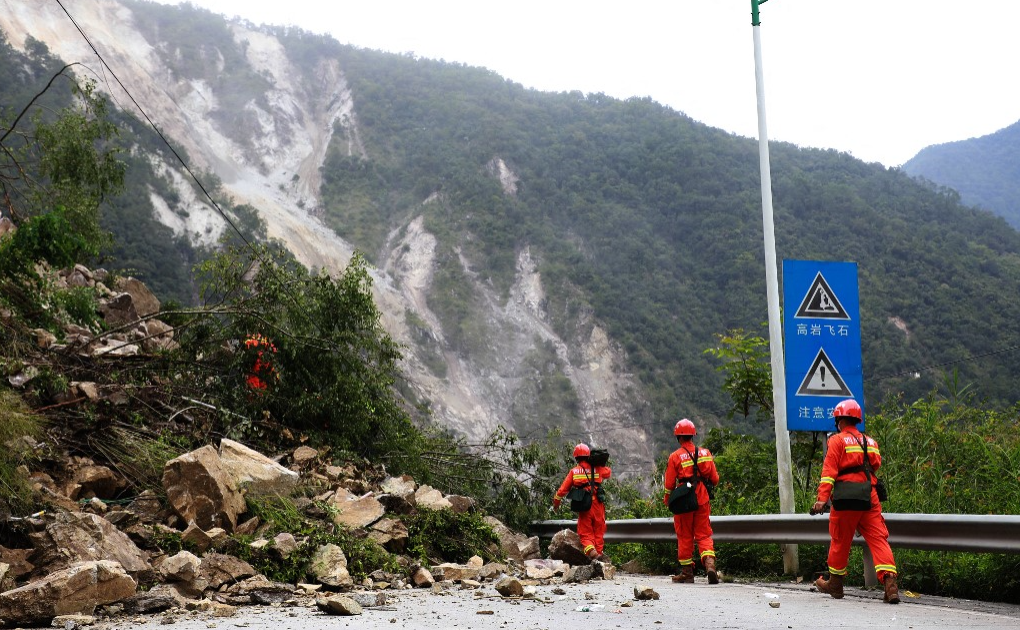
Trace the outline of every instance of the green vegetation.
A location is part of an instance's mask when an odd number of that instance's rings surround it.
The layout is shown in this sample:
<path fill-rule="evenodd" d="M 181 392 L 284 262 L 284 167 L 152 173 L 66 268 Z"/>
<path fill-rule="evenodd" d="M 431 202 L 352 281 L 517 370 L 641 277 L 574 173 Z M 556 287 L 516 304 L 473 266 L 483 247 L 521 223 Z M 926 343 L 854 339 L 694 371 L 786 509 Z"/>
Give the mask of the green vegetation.
<path fill-rule="evenodd" d="M 31 490 L 24 474 L 17 470 L 18 466 L 30 463 L 34 456 L 30 444 L 23 442 L 22 437 L 36 438 L 40 435 L 43 424 L 41 418 L 33 413 L 16 394 L 6 389 L 0 389 L 0 416 L 3 420 L 0 424 L 0 445 L 4 445 L 0 453 L 0 519 L 4 520 L 12 513 L 24 512 L 31 504 Z"/>
<path fill-rule="evenodd" d="M 231 550 L 234 555 L 248 562 L 258 571 L 272 580 L 292 584 L 306 580 L 311 563 L 317 550 L 324 545 L 331 544 L 341 548 L 347 559 L 348 572 L 357 580 L 361 580 L 374 570 L 398 571 L 396 559 L 370 539 L 358 536 L 348 528 L 336 524 L 324 529 L 321 522 L 313 522 L 305 516 L 291 497 L 278 495 L 246 499 L 249 514 L 259 517 L 261 524 L 260 537 L 271 540 L 279 533 L 290 533 L 298 540 L 298 548 L 284 557 L 273 545 L 259 548 L 250 546 L 257 538 L 253 536 L 235 536 Z M 312 504 L 320 512 L 328 512 L 328 505 Z"/>
<path fill-rule="evenodd" d="M 1017 514 L 1020 510 L 1020 437 L 1016 420 L 1020 405 L 1004 412 L 984 407 L 968 389 L 951 380 L 914 403 L 892 399 L 867 414 L 866 432 L 878 440 L 884 462 L 879 472 L 891 494 L 883 509 L 889 512 L 943 514 Z M 1020 583 L 1010 579 L 1020 565 L 1017 557 L 999 554 L 973 554 L 894 549 L 902 588 L 939 595 L 1020 602 Z M 711 506 L 713 515 L 779 514 L 778 478 L 773 441 L 713 428 L 699 443 L 711 450 L 721 479 Z M 766 401 L 771 414 L 771 378 L 753 379 L 767 363 L 767 341 L 737 330 L 719 337 L 724 346 L 713 351 L 724 358 L 730 395 L 739 408 L 745 400 Z M 805 514 L 815 499 L 821 469 L 824 434 L 797 432 L 790 435 L 796 512 Z M 784 573 L 779 545 L 722 544 L 716 549 L 720 567 L 728 574 L 774 580 Z M 614 546 L 608 553 L 616 559 L 637 558 L 650 568 L 665 572 L 675 571 L 675 544 Z M 671 516 L 662 502 L 661 474 L 650 499 L 637 498 L 611 513 L 611 518 L 647 518 Z M 806 580 L 825 570 L 827 546 L 803 545 L 799 547 L 801 574 Z M 863 585 L 863 561 L 859 548 L 851 554 L 848 584 Z"/>
<path fill-rule="evenodd" d="M 1020 228 L 1020 158 L 1016 150 L 1020 143 L 1020 121 L 987 136 L 927 147 L 901 166 L 905 172 L 957 191 L 963 203 L 987 209 L 1002 217 L 1015 228 Z"/>
<path fill-rule="evenodd" d="M 472 557 L 477 555 L 487 561 L 499 561 L 502 555 L 499 549 L 499 540 L 492 528 L 484 522 L 482 516 L 475 512 L 457 513 L 451 510 L 432 510 L 420 507 L 415 514 L 405 520 L 408 528 L 409 542 L 408 554 L 424 563 L 429 564 L 438 559 L 454 562 L 464 563 Z"/>
<path fill-rule="evenodd" d="M 257 208 L 224 206 L 242 229 L 215 253 L 197 250 L 156 221 L 150 195 L 160 195 L 173 213 L 187 213 L 166 175 L 155 171 L 145 156 L 168 154 L 134 117 L 109 110 L 89 84 L 74 85 L 43 45 L 31 39 L 24 55 L 0 40 L 0 192 L 17 232 L 0 242 L 0 343 L 5 376 L 17 374 L 37 357 L 32 329 L 58 330 L 67 321 L 100 328 L 93 302 L 85 291 L 55 289 L 40 260 L 56 268 L 115 257 L 118 273 L 131 272 L 183 306 L 160 314 L 175 327 L 176 348 L 120 364 L 49 355 L 20 397 L 0 389 L 1 443 L 37 432 L 39 408 L 60 438 L 126 474 L 136 489 L 150 484 L 166 460 L 213 435 L 231 435 L 274 450 L 314 443 L 335 462 L 365 457 L 449 493 L 464 494 L 517 530 L 548 514 L 548 501 L 570 462 L 559 431 L 537 438 L 552 423 L 574 431 L 581 409 L 554 345 L 538 343 L 521 366 L 525 386 L 514 407 L 531 433 L 525 439 L 503 430 L 471 444 L 431 424 L 426 400 L 414 408 L 399 394 L 401 349 L 382 329 L 368 271 L 373 254 L 358 255 L 335 277 L 307 270 L 266 236 Z M 479 355 L 492 347 L 479 286 L 505 298 L 514 281 L 516 254 L 527 246 L 538 264 L 554 329 L 565 340 L 584 338 L 596 321 L 626 351 L 627 368 L 641 379 L 651 409 L 639 421 L 668 426 L 679 414 L 728 425 L 704 433 L 723 477 L 713 509 L 717 515 L 777 512 L 774 446 L 763 438 L 771 413 L 765 341 L 744 332 L 765 312 L 755 143 L 715 130 L 644 98 L 621 101 L 598 94 L 540 94 L 481 69 L 348 48 L 326 38 L 286 29 L 277 33 L 308 72 L 322 59 L 338 60 L 354 94 L 366 156 L 350 155 L 341 123 L 323 168 L 323 220 L 365 252 L 381 252 L 389 234 L 420 212 L 438 241 L 430 308 L 441 317 L 446 347 L 433 346 L 433 371 L 442 378 L 442 351 Z M 1020 466 L 1014 382 L 1020 325 L 1011 308 L 1020 287 L 1020 237 L 1001 220 L 961 205 L 957 195 L 839 153 L 776 144 L 773 151 L 777 238 L 781 257 L 859 261 L 865 368 L 871 400 L 890 401 L 868 417 L 868 428 L 881 442 L 892 508 L 899 511 L 1017 513 Z M 236 96 L 223 110 L 264 97 L 270 79 L 245 70 L 226 77 L 221 68 L 245 68 L 244 47 L 216 17 L 189 6 L 182 13 L 150 3 L 130 3 L 146 19 L 147 37 L 181 76 L 215 83 L 215 91 Z M 943 553 L 898 552 L 904 588 L 958 596 L 1020 600 L 1014 558 Z M 344 549 L 356 577 L 391 561 L 380 548 L 344 529 L 311 532 L 295 501 L 280 498 L 250 505 L 273 529 L 308 536 L 299 553 L 282 565 L 248 547 L 251 561 L 277 579 L 297 579 L 314 546 L 330 541 Z M 485 555 L 493 539 L 479 514 L 422 513 L 412 520 L 411 551 L 418 559 Z M 782 571 L 775 546 L 727 545 L 719 549 L 720 565 L 728 572 L 767 577 Z M 821 435 L 797 434 L 792 442 L 797 508 L 810 505 L 821 459 Z M 608 485 L 612 518 L 667 516 L 658 486 L 649 497 L 614 479 Z M 9 448 L 0 464 L 6 511 L 25 508 L 26 488 L 17 466 L 32 455 Z M 87 380 L 131 389 L 128 402 L 84 401 L 61 405 L 72 381 Z M 609 550 L 618 560 L 637 557 L 662 570 L 674 567 L 672 544 Z M 505 192 L 489 167 L 497 157 L 521 180 L 515 194 Z M 801 549 L 805 574 L 820 570 L 825 549 Z M 235 139 L 250 140 L 250 119 L 239 115 L 229 128 Z M 960 375 L 944 396 L 933 394 L 942 377 L 935 365 Z M 209 22 L 192 32 L 182 14 Z"/>

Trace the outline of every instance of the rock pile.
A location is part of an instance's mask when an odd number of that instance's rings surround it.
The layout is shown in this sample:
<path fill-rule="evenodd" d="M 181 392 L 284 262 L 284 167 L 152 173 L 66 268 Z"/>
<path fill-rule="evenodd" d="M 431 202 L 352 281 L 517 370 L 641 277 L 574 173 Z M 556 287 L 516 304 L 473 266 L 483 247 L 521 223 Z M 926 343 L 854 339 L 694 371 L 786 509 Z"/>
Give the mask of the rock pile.
<path fill-rule="evenodd" d="M 536 584 L 613 578 L 615 568 L 602 562 L 589 565 L 576 534 L 568 529 L 555 537 L 544 560 L 537 539 L 513 531 L 491 515 L 483 518 L 500 540 L 484 555 L 501 560 L 487 562 L 477 556 L 462 564 L 439 558 L 425 566 L 408 554 L 409 532 L 406 520 L 424 509 L 473 514 L 479 509 L 471 497 L 449 495 L 407 476 L 393 477 L 381 466 L 362 461 L 338 465 L 312 447 L 301 446 L 272 458 L 234 440 L 223 439 L 174 458 L 164 465 L 160 487 L 139 489 L 122 472 L 87 457 L 62 455 L 56 465 L 23 470 L 45 510 L 29 515 L 0 515 L 0 625 L 50 624 L 67 627 L 87 625 L 99 617 L 163 613 L 169 621 L 189 610 L 226 617 L 242 605 L 313 606 L 331 614 L 358 614 L 362 608 L 386 604 L 389 591 L 420 588 L 492 588 L 504 598 L 534 597 Z M 174 330 L 156 318 L 161 305 L 143 284 L 131 278 L 113 278 L 80 266 L 52 274 L 58 287 L 92 287 L 107 331 L 99 335 L 73 324 L 66 325 L 61 342 L 46 329 L 33 331 L 38 351 L 125 361 L 136 355 L 174 347 Z M 385 567 L 361 567 L 352 575 L 344 549 L 335 544 L 319 544 L 305 531 L 283 531 L 248 511 L 253 501 L 287 497 L 305 521 L 325 532 L 339 527 L 359 540 L 371 541 L 396 559 Z M 73 380 L 56 405 L 72 405 L 82 400 L 122 406 L 129 395 L 123 387 Z M 291 584 L 272 581 L 245 560 L 259 557 L 302 568 Z M 7 376 L 12 387 L 23 388 L 42 372 L 27 361 L 21 370 Z M 3 446 L 36 453 L 53 452 L 25 435 Z"/>
<path fill-rule="evenodd" d="M 485 563 L 478 555 L 463 563 L 442 562 L 425 566 L 402 554 L 408 542 L 408 531 L 401 518 L 422 509 L 462 511 L 477 509 L 471 498 L 444 494 L 409 477 L 387 477 L 381 467 L 339 467 L 319 463 L 319 457 L 303 446 L 282 459 L 288 467 L 234 441 L 223 439 L 217 449 L 208 445 L 167 462 L 163 478 L 166 508 L 152 491 L 145 491 L 128 504 L 107 503 L 95 493 L 117 485 L 87 482 L 117 475 L 102 466 L 83 463 L 73 485 L 63 487 L 79 498 L 63 495 L 64 509 L 12 520 L 7 524 L 23 531 L 31 547 L 0 549 L 0 621 L 8 625 L 47 623 L 67 615 L 104 616 L 195 610 L 226 617 L 238 606 L 250 604 L 312 605 L 332 614 L 358 614 L 361 608 L 385 604 L 387 590 L 446 587 L 481 588 L 487 584 L 504 597 L 534 597 L 536 584 L 612 578 L 616 569 L 603 563 L 587 564 L 575 532 L 566 529 L 554 538 L 547 559 L 541 559 L 538 538 L 515 533 L 490 515 L 485 520 L 499 536 L 499 549 L 489 550 L 506 561 Z M 349 572 L 343 549 L 330 543 L 315 548 L 304 579 L 288 585 L 269 580 L 241 558 L 249 550 L 269 550 L 283 560 L 307 543 L 306 537 L 286 532 L 267 538 L 259 518 L 246 514 L 246 496 L 284 493 L 299 486 L 320 488 L 320 493 L 297 504 L 326 507 L 329 518 L 397 555 L 402 572 L 373 571 L 357 582 Z M 162 551 L 159 542 L 177 538 L 187 549 L 170 555 Z"/>

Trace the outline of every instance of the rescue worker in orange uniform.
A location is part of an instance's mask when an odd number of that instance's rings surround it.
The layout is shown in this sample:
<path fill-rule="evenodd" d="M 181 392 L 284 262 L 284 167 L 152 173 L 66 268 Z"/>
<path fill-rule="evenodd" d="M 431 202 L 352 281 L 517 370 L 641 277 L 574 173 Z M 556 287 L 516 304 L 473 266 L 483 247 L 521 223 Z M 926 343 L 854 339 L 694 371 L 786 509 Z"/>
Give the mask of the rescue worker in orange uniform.
<path fill-rule="evenodd" d="M 711 484 L 713 488 L 719 483 L 719 477 L 712 454 L 707 448 L 699 448 L 693 441 L 696 431 L 694 423 L 685 417 L 676 423 L 674 431 L 679 447 L 670 455 L 666 467 L 664 481 L 665 492 L 664 503 L 668 504 L 670 494 L 680 481 L 695 476 L 695 454 L 698 474 L 702 482 L 697 484 L 696 491 L 699 507 L 695 512 L 673 515 L 678 548 L 677 555 L 681 568 L 680 574 L 673 576 L 671 581 L 679 583 L 694 583 L 694 563 L 693 556 L 695 540 L 710 584 L 718 584 L 718 578 L 710 520 L 711 510 L 709 494 L 705 484 Z"/>
<path fill-rule="evenodd" d="M 607 466 L 597 466 L 593 468 L 588 459 L 591 453 L 588 445 L 580 443 L 574 447 L 573 454 L 576 465 L 567 474 L 553 500 L 553 508 L 558 510 L 562 500 L 573 487 L 590 488 L 592 492 L 591 509 L 577 513 L 577 531 L 585 554 L 590 560 L 610 563 L 609 558 L 604 555 L 604 537 L 606 530 L 605 505 L 602 484 L 611 477 L 611 468 Z"/>
<path fill-rule="evenodd" d="M 884 584 L 884 601 L 891 604 L 899 604 L 896 567 L 893 554 L 888 541 L 888 531 L 875 488 L 877 478 L 871 473 L 871 508 L 866 510 L 838 509 L 833 505 L 829 518 L 830 545 L 827 559 L 829 580 L 819 577 L 814 584 L 819 591 L 838 599 L 844 597 L 843 586 L 852 540 L 856 531 L 861 533 L 872 554 L 878 580 Z M 861 406 L 852 398 L 837 403 L 833 413 L 837 430 L 828 440 L 816 501 L 810 510 L 811 514 L 822 514 L 830 500 L 835 484 L 842 482 L 868 482 L 868 476 L 864 470 L 864 447 L 866 443 L 868 460 L 873 470 L 877 471 L 882 463 L 879 447 L 875 439 L 861 434 L 855 426 L 863 420 Z"/>

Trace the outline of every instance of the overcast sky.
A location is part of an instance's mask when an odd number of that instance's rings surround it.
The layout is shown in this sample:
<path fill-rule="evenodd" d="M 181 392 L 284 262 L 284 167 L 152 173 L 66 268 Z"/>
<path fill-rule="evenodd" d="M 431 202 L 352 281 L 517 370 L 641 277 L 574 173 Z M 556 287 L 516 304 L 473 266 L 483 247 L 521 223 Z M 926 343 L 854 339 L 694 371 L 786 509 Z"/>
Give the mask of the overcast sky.
<path fill-rule="evenodd" d="M 518 0 L 502 3 L 471 0 L 189 0 L 226 17 L 240 16 L 258 24 L 293 25 L 357 46 L 486 67 L 511 80 L 544 91 L 602 92 L 620 98 L 647 96 L 704 123 L 755 139 L 758 135 L 750 0 Z M 864 160 L 896 167 L 926 146 L 986 135 L 1020 121 L 1020 83 L 1016 66 L 1020 56 L 1020 0 L 773 0 L 761 6 L 761 33 L 768 137 L 807 147 L 834 148 Z M 174 5 L 182 0 L 157 0 Z"/>

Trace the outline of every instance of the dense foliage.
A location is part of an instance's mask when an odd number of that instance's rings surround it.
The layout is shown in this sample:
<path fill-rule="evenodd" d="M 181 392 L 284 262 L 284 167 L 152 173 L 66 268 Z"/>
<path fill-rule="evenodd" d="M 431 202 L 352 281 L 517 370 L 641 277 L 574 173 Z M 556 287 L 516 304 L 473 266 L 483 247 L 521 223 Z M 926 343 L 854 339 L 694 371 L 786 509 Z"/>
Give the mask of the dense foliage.
<path fill-rule="evenodd" d="M 1020 122 L 986 136 L 927 147 L 901 166 L 905 172 L 956 190 L 964 203 L 985 208 L 1004 218 L 1015 228 L 1020 228 L 1020 153 Z"/>
<path fill-rule="evenodd" d="M 353 124 L 367 153 L 351 153 L 349 128 L 339 124 L 322 170 L 322 219 L 375 261 L 389 235 L 420 213 L 439 243 L 429 307 L 441 317 L 446 348 L 423 348 L 438 376 L 446 369 L 438 350 L 464 352 L 484 365 L 491 337 L 470 274 L 505 295 L 514 279 L 516 254 L 527 246 L 539 266 L 553 326 L 564 339 L 581 339 L 597 321 L 627 353 L 628 366 L 644 385 L 638 396 L 651 401 L 636 423 L 665 426 L 678 415 L 697 415 L 720 422 L 729 407 L 712 357 L 702 353 L 719 331 L 756 326 L 765 311 L 756 143 L 701 124 L 647 99 L 617 100 L 601 94 L 539 93 L 480 68 L 358 49 L 295 29 L 246 26 L 277 35 L 310 87 L 321 61 L 338 62 L 354 96 Z M 847 154 L 772 144 L 777 247 L 780 257 L 859 262 L 865 372 L 873 398 L 901 392 L 908 399 L 923 396 L 953 368 L 991 404 L 1004 409 L 1016 401 L 1007 377 L 1016 367 L 1020 323 L 1009 317 L 1008 297 L 1020 289 L 1020 238 L 999 219 L 962 206 L 955 193 L 916 182 L 897 170 L 860 162 Z M 222 99 L 240 98 L 262 104 L 269 86 L 246 62 L 245 47 L 221 18 L 201 9 L 131 1 L 145 35 L 176 76 L 205 82 L 219 96 L 222 112 L 243 110 Z M 115 259 L 163 296 L 193 304 L 198 295 L 186 269 L 206 256 L 154 220 L 150 197 L 154 192 L 180 213 L 173 188 L 143 160 L 127 155 L 127 191 L 111 203 L 103 224 L 116 235 Z M 521 413 L 538 424 L 554 416 L 576 424 L 581 415 L 560 364 L 534 356 L 551 386 L 521 400 Z M 126 116 L 116 118 L 144 153 L 161 151 L 152 134 Z M 33 77 L 12 76 L 12 95 L 22 94 L 48 76 L 39 70 Z M 496 174 L 504 167 L 517 178 L 513 195 L 504 191 Z M 245 121 L 232 118 L 229 135 L 244 146 Z M 44 46 L 34 45 L 32 63 L 53 65 Z M 758 424 L 736 417 L 726 425 L 754 433 Z M 12 68 L 27 61 L 6 47 Z"/>
<path fill-rule="evenodd" d="M 1020 405 L 1004 411 L 985 408 L 969 389 L 951 378 L 916 402 L 893 398 L 869 410 L 864 431 L 879 441 L 883 463 L 878 475 L 885 480 L 890 495 L 882 509 L 887 512 L 934 514 L 1020 514 L 1020 432 L 1017 425 Z M 1020 602 L 1020 582 L 1012 578 L 1020 564 L 1015 556 L 1000 554 L 974 554 L 894 549 L 902 588 L 938 595 Z M 763 514 L 780 513 L 775 442 L 716 428 L 697 442 L 712 451 L 720 479 L 711 508 L 714 515 Z M 713 353 L 726 359 L 727 390 L 739 409 L 746 400 L 762 401 L 764 408 L 752 406 L 752 412 L 771 415 L 771 378 L 754 379 L 767 364 L 767 341 L 740 331 L 730 331 Z M 824 433 L 795 432 L 791 434 L 792 473 L 796 512 L 805 513 L 815 500 L 823 456 Z M 783 560 L 779 545 L 722 544 L 717 547 L 718 562 L 726 573 L 770 579 L 783 574 Z M 661 571 L 675 571 L 675 544 L 635 545 L 616 545 L 610 553 L 622 558 L 637 558 L 648 567 Z M 662 502 L 661 470 L 665 462 L 659 461 L 659 479 L 649 499 L 631 496 L 611 513 L 611 518 L 662 518 L 671 516 Z M 826 569 L 826 546 L 803 545 L 799 548 L 801 576 L 808 580 Z M 851 553 L 849 584 L 863 584 L 863 559 L 859 547 Z"/>
<path fill-rule="evenodd" d="M 570 339 L 583 315 L 594 315 L 623 346 L 652 403 L 646 423 L 687 414 L 707 423 L 735 412 L 730 428 L 708 431 L 704 443 L 714 451 L 722 478 L 713 510 L 718 514 L 776 512 L 774 445 L 731 429 L 753 429 L 770 416 L 761 340 L 731 330 L 710 352 L 719 331 L 755 326 L 765 312 L 755 145 L 645 99 L 618 100 L 595 94 L 533 92 L 482 69 L 349 48 L 329 39 L 283 29 L 278 32 L 295 60 L 339 59 L 352 88 L 368 157 L 354 156 L 334 142 L 322 171 L 324 220 L 365 252 L 379 252 L 388 234 L 420 212 L 439 242 L 436 290 L 430 299 L 454 351 L 477 354 L 488 334 L 463 263 L 504 296 L 514 280 L 516 251 L 529 246 L 539 264 L 556 332 Z M 382 329 L 367 270 L 373 255 L 358 256 L 335 278 L 308 271 L 277 247 L 252 244 L 265 233 L 253 208 L 230 208 L 246 231 L 215 256 L 196 251 L 155 220 L 149 194 L 173 201 L 173 187 L 147 163 L 115 143 L 125 130 L 140 153 L 161 151 L 132 117 L 111 111 L 85 87 L 59 81 L 44 89 L 61 67 L 38 41 L 23 55 L 0 40 L 0 143 L 6 160 L 28 156 L 43 188 L 24 188 L 18 169 L 0 162 L 4 212 L 20 229 L 0 246 L 0 301 L 16 315 L 2 322 L 5 375 L 21 370 L 34 327 L 56 329 L 58 319 L 100 330 L 90 296 L 43 287 L 33 264 L 41 259 L 62 266 L 119 253 L 152 287 L 196 308 L 164 309 L 180 344 L 171 352 L 115 369 L 101 359 L 46 366 L 27 389 L 26 402 L 49 409 L 73 378 L 134 386 L 138 394 L 121 408 L 89 403 L 47 411 L 80 451 L 147 475 L 172 453 L 224 434 L 282 449 L 310 439 L 336 461 L 369 457 L 445 490 L 472 496 L 516 528 L 546 515 L 548 500 L 569 461 L 558 433 L 526 441 L 500 431 L 481 444 L 469 444 L 429 424 L 426 400 L 413 407 L 397 368 L 401 350 Z M 773 158 L 778 248 L 781 257 L 859 261 L 866 383 L 870 399 L 894 401 L 867 418 L 887 460 L 883 470 L 893 494 L 888 507 L 899 511 L 1016 513 L 1019 456 L 1014 385 L 1020 324 L 1010 309 L 1020 286 L 1020 237 L 999 218 L 962 206 L 954 193 L 916 182 L 900 171 L 862 163 L 848 155 L 775 144 Z M 898 553 L 905 587 L 931 592 L 1018 600 L 1014 561 L 1006 557 Z M 523 392 L 543 404 L 534 431 L 555 418 L 568 429 L 582 412 L 565 378 Z M 797 504 L 803 511 L 811 501 L 820 461 L 821 435 L 798 435 L 793 442 Z M 777 552 L 751 546 L 721 548 L 720 564 L 730 572 L 779 573 Z M 666 516 L 659 499 L 613 481 L 612 518 Z M 476 522 L 449 523 L 426 513 L 419 524 L 419 557 L 439 553 L 428 532 L 468 531 L 482 545 L 488 533 Z M 229 37 L 221 22 L 192 33 L 182 29 L 169 9 L 148 8 L 163 15 L 148 36 Z M 30 434 L 37 421 L 30 408 L 3 391 L 0 410 L 22 422 L 13 430 Z M 261 77 L 242 73 L 217 89 L 257 95 L 266 88 Z M 673 562 L 669 545 L 620 551 L 666 567 Z M 540 346 L 528 360 L 537 369 L 560 370 L 553 350 Z M 948 369 L 964 383 L 944 398 L 930 394 Z M 518 177 L 516 193 L 508 194 L 494 174 L 503 163 Z M 806 549 L 801 564 L 808 573 L 822 565 L 825 549 Z M 231 42 L 216 50 L 235 65 L 243 65 L 243 45 Z M 0 461 L 0 482 L 16 491 L 10 472 L 20 459 Z M 198 63 L 177 70 L 203 80 L 217 79 Z M 18 115 L 39 94 L 40 112 L 15 125 Z M 192 284 L 187 264 L 201 260 L 201 284 Z M 214 51 L 199 47 L 190 63 L 209 59 Z M 716 372 L 720 359 L 742 367 Z"/>
<path fill-rule="evenodd" d="M 421 212 L 429 230 L 440 239 L 437 275 L 429 306 L 443 318 L 444 333 L 456 351 L 482 353 L 486 333 L 462 261 L 504 293 L 513 282 L 515 253 L 527 245 L 538 262 L 553 323 L 561 337 L 570 338 L 583 314 L 591 312 L 623 346 L 653 405 L 642 423 L 664 423 L 680 414 L 722 419 L 728 408 L 712 357 L 702 353 L 720 330 L 755 327 L 766 312 L 756 143 L 703 125 L 647 99 L 618 100 L 597 94 L 535 92 L 480 68 L 356 49 L 290 29 L 276 31 L 296 58 L 310 66 L 323 57 L 340 58 L 353 91 L 359 132 L 370 157 L 349 154 L 346 143 L 334 142 L 323 168 L 323 204 L 327 223 L 366 252 L 379 252 L 388 233 Z M 939 383 L 947 369 L 956 369 L 991 404 L 1005 409 L 1016 400 L 1008 374 L 1016 370 L 1020 324 L 1009 317 L 1008 297 L 1020 289 L 1020 237 L 999 218 L 963 206 L 955 193 L 915 181 L 901 171 L 862 162 L 846 154 L 775 143 L 771 146 L 778 257 L 859 262 L 865 377 L 875 400 L 897 392 L 916 399 Z M 517 177 L 515 193 L 507 195 L 496 176 L 500 160 Z M 738 417 L 728 425 L 752 432 L 756 424 Z"/>

